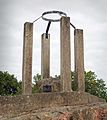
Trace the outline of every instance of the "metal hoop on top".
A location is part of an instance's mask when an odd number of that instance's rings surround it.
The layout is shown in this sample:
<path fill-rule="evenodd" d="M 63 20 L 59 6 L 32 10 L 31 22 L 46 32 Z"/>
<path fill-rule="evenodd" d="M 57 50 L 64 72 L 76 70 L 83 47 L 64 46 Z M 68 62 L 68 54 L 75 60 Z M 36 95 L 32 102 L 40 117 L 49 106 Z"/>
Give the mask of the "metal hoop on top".
<path fill-rule="evenodd" d="M 60 14 L 58 15 L 67 17 L 67 14 L 61 11 L 46 11 L 48 12 L 44 12 L 42 15 L 42 19 L 46 21 L 55 22 L 59 22 L 61 20 L 59 19 L 49 19 L 45 17 L 45 15 L 50 14 L 54 14 L 52 13 L 56 14 Z"/>

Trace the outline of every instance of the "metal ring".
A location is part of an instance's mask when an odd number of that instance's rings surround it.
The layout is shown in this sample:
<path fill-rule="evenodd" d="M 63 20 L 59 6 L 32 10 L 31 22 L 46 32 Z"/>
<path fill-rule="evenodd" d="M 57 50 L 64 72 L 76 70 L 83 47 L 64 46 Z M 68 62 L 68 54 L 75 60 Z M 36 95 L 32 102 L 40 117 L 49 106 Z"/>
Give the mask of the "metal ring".
<path fill-rule="evenodd" d="M 61 15 L 59 16 L 63 16 L 67 17 L 67 14 L 61 11 L 46 11 L 48 12 L 44 12 L 42 15 L 42 19 L 46 21 L 57 22 L 61 21 L 59 20 L 61 19 L 49 19 L 45 17 L 44 16 L 48 14 L 53 14 L 53 13 Z"/>

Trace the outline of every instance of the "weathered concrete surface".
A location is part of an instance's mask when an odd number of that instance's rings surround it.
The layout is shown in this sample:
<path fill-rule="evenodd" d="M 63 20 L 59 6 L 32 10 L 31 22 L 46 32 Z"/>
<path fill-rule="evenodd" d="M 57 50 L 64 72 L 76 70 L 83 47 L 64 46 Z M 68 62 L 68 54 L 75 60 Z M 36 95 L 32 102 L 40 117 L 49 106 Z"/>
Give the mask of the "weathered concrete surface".
<path fill-rule="evenodd" d="M 33 23 L 26 22 L 24 25 L 24 34 L 23 49 L 23 62 L 22 77 L 23 91 L 24 96 L 25 95 L 30 95 L 32 91 L 32 55 L 33 41 Z"/>
<path fill-rule="evenodd" d="M 74 48 L 75 56 L 74 54 L 75 58 L 75 79 L 77 86 L 77 90 L 80 91 L 85 91 L 85 87 L 84 72 L 84 48 L 83 44 L 84 46 L 83 39 L 83 30 L 79 29 L 75 29 L 74 32 Z"/>
<path fill-rule="evenodd" d="M 60 69 L 61 75 L 60 73 L 63 87 L 63 92 L 66 92 L 71 91 L 71 54 L 70 39 L 70 18 L 68 17 L 62 17 L 60 21 L 60 48 L 61 46 L 60 51 L 61 56 L 60 61 L 61 59 L 60 66 L 61 71 Z"/>
<path fill-rule="evenodd" d="M 21 96 L 17 96 L 11 97 L 13 96 L 4 97 L 0 97 L 0 120 L 4 120 L 1 118 L 8 118 L 8 120 L 9 120 L 9 118 L 15 117 L 20 115 L 29 114 L 36 110 L 38 110 L 38 111 L 43 108 L 48 108 L 66 106 L 72 106 L 85 105 L 93 103 L 105 102 L 104 100 L 89 94 L 84 92 L 66 92 L 64 93 L 41 93 L 33 95 L 28 95 L 30 96 L 25 95 Z M 33 120 L 32 118 L 31 120 Z"/>
<path fill-rule="evenodd" d="M 50 76 L 50 36 L 48 33 L 48 38 L 46 38 L 46 34 L 44 34 L 46 33 L 42 34 L 41 41 L 41 71 L 42 79 L 47 78 L 51 77 Z"/>

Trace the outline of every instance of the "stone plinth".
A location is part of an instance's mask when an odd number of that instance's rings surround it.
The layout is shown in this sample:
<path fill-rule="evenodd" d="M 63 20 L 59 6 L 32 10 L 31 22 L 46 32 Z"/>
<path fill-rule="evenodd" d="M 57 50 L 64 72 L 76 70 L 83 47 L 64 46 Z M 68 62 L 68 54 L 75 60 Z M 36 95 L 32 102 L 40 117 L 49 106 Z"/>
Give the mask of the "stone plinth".
<path fill-rule="evenodd" d="M 75 78 L 77 86 L 77 90 L 80 91 L 85 91 L 85 87 L 84 72 L 84 53 L 83 38 L 83 30 L 79 29 L 75 29 L 77 30 L 74 30 L 74 48 L 75 56 L 74 54 L 75 58 Z"/>
<path fill-rule="evenodd" d="M 53 92 L 51 93 L 56 92 L 61 92 L 62 90 L 62 85 L 60 79 L 46 78 L 44 79 L 43 79 L 37 82 L 37 87 L 39 88 L 39 92 Z"/>
<path fill-rule="evenodd" d="M 85 113 L 86 109 L 84 109 L 89 103 L 89 107 L 91 103 L 92 104 L 93 104 L 90 108 L 93 112 L 93 105 L 97 104 L 97 105 L 100 104 L 105 103 L 101 108 L 107 108 L 107 104 L 106 103 L 105 100 L 102 99 L 84 92 L 69 92 L 61 93 L 55 92 L 51 93 L 51 92 L 49 93 L 40 93 L 33 95 L 28 95 L 16 96 L 12 96 L 0 97 L 0 120 L 33 120 L 32 118 L 34 115 L 34 113 L 38 115 L 39 116 L 44 110 L 46 116 L 47 114 L 46 110 L 49 109 L 55 109 L 55 111 L 51 113 L 54 113 L 58 111 L 62 112 L 62 113 L 67 111 L 63 110 L 63 111 L 59 108 L 62 107 L 64 108 L 68 106 L 72 107 L 70 108 L 65 110 L 71 111 L 71 113 L 75 110 L 76 113 L 78 113 L 78 110 L 82 108 L 81 106 L 84 106 L 83 111 L 84 111 Z M 87 114 L 91 112 L 86 111 L 88 112 L 86 115 L 87 116 L 89 115 Z M 96 119 L 88 119 L 91 120 L 98 120 Z M 38 120 L 36 117 L 35 115 L 35 120 Z M 23 119 L 21 119 L 20 117 L 23 116 Z M 74 119 L 76 116 L 75 115 L 74 113 Z M 27 113 L 29 115 L 26 117 Z M 82 119 L 85 120 L 89 120 L 87 119 Z M 18 118 L 16 119 L 15 117 L 16 117 Z M 99 105 L 98 108 L 99 110 Z M 47 118 L 46 120 L 48 120 Z M 81 118 L 80 120 L 82 120 Z M 90 115 L 89 116 L 90 118 Z"/>
<path fill-rule="evenodd" d="M 62 80 L 63 90 L 64 92 L 71 91 L 71 54 L 70 39 L 70 18 L 68 17 L 62 17 L 60 23 L 60 48 L 61 46 L 60 51 L 61 56 L 60 59 L 61 60 L 60 64 L 61 80 Z"/>
<path fill-rule="evenodd" d="M 23 94 L 26 95 L 27 95 L 31 94 L 32 90 L 32 55 L 33 41 L 33 23 L 26 22 L 24 25 L 24 35 L 23 50 L 23 63 L 22 78 L 23 90 Z"/>
<path fill-rule="evenodd" d="M 42 79 L 47 78 L 49 78 L 50 74 L 50 36 L 48 33 L 48 38 L 46 38 L 46 34 L 42 34 L 41 41 L 41 73 Z"/>

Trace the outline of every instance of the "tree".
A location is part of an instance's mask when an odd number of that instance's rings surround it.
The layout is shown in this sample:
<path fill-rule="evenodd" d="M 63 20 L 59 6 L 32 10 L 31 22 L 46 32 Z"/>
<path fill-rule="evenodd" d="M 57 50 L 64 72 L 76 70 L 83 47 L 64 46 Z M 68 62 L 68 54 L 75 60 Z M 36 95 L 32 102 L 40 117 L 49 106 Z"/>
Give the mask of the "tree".
<path fill-rule="evenodd" d="M 35 83 L 40 80 L 41 80 L 41 74 L 40 76 L 37 72 L 36 76 L 35 74 L 33 78 Z"/>
<path fill-rule="evenodd" d="M 107 100 L 107 88 L 104 80 L 102 79 L 98 79 L 96 74 L 94 72 L 90 71 L 88 72 L 83 73 L 85 74 L 85 91 L 89 93 L 99 97 Z"/>
<path fill-rule="evenodd" d="M 98 79 L 96 74 L 94 72 L 90 71 L 86 72 L 87 71 L 84 72 L 85 76 L 85 91 L 91 94 L 107 100 L 107 88 L 105 83 L 104 80 L 100 79 Z M 74 78 L 75 78 L 74 75 L 75 77 L 75 72 L 71 72 L 72 84 L 72 89 L 75 91 L 77 87 L 76 82 Z M 34 81 L 35 83 L 39 80 L 41 79 L 41 75 L 37 74 L 38 75 L 34 76 Z M 60 78 L 60 76 L 59 75 L 55 75 L 55 78 Z M 34 88 L 37 90 L 35 91 L 39 91 L 36 89 L 39 89 L 35 86 L 37 85 L 33 86 L 37 88 Z"/>
<path fill-rule="evenodd" d="M 40 80 L 41 80 L 41 74 L 40 76 L 37 72 L 36 76 L 35 74 L 33 78 L 34 81 L 32 89 L 32 92 L 35 93 L 39 92 L 39 88 L 36 83 Z"/>
<path fill-rule="evenodd" d="M 21 93 L 21 81 L 17 82 L 19 81 L 13 76 L 15 75 L 11 75 L 7 72 L 4 72 L 0 71 L 0 95 L 17 95 Z"/>
<path fill-rule="evenodd" d="M 96 74 L 94 72 L 90 71 L 86 72 L 87 71 L 84 72 L 85 76 L 85 92 L 87 92 L 98 97 L 102 98 L 107 100 L 107 88 L 104 80 L 100 79 L 98 79 Z M 76 73 L 72 72 L 72 89 L 75 90 L 76 90 L 77 84 L 76 86 L 76 82 L 74 78 L 75 74 Z"/>

